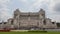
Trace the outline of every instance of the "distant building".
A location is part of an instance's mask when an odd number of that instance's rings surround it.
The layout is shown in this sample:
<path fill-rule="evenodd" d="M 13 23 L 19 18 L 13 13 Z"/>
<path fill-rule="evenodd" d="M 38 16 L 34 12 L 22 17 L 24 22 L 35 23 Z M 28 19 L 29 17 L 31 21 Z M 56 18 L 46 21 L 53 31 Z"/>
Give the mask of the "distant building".
<path fill-rule="evenodd" d="M 20 12 L 19 9 L 17 9 L 14 11 L 14 15 L 13 18 L 8 19 L 7 27 L 9 28 L 22 29 L 29 29 L 33 28 L 34 29 L 39 28 L 37 29 L 46 28 L 57 28 L 56 25 L 55 21 L 54 24 L 51 20 L 51 19 L 45 17 L 45 11 L 42 9 L 38 11 L 40 12 L 31 12 L 23 13 L 25 12 Z"/>
<path fill-rule="evenodd" d="M 0 29 L 8 28 L 7 27 L 7 22 L 1 22 L 0 25 Z"/>
<path fill-rule="evenodd" d="M 55 23 L 57 24 L 57 28 L 60 28 L 60 23 Z"/>

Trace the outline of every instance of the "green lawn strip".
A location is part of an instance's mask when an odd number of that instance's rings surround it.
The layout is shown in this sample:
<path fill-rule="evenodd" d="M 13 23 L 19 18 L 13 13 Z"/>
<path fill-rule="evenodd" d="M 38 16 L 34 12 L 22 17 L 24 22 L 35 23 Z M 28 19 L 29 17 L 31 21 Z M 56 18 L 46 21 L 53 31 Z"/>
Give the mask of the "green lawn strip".
<path fill-rule="evenodd" d="M 39 33 L 35 32 L 37 33 L 27 32 L 0 32 L 0 34 L 47 34 L 45 33 Z"/>
<path fill-rule="evenodd" d="M 60 31 L 48 31 L 48 34 L 60 34 Z"/>
<path fill-rule="evenodd" d="M 54 31 L 48 31 L 47 33 L 43 33 L 33 32 L 0 32 L 0 34 L 60 34 L 60 32 Z"/>

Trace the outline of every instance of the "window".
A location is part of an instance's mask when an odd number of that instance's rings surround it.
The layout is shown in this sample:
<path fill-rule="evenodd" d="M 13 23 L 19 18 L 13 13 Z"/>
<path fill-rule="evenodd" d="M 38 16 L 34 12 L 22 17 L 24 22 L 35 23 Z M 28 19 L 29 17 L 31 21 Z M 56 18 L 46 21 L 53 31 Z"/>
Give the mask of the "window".
<path fill-rule="evenodd" d="M 3 23 L 6 24 L 6 22 Z"/>
<path fill-rule="evenodd" d="M 37 22 L 37 25 L 39 25 L 39 22 Z"/>
<path fill-rule="evenodd" d="M 17 14 L 14 14 L 14 18 L 16 18 Z"/>
<path fill-rule="evenodd" d="M 60 23 L 57 23 L 57 27 L 60 27 Z"/>
<path fill-rule="evenodd" d="M 45 20 L 43 21 L 44 25 L 46 25 L 46 21 Z"/>
<path fill-rule="evenodd" d="M 53 21 L 52 24 L 55 24 Z"/>
<path fill-rule="evenodd" d="M 44 16 L 44 14 L 41 15 Z"/>
<path fill-rule="evenodd" d="M 13 19 L 11 22 L 11 25 L 13 25 Z"/>

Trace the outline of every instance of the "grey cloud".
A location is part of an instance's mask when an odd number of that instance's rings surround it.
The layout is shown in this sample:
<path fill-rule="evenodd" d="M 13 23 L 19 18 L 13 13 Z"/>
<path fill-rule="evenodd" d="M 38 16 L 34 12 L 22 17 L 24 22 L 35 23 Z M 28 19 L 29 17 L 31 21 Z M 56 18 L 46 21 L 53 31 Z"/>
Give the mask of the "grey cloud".
<path fill-rule="evenodd" d="M 56 3 L 54 7 L 53 8 L 54 11 L 59 12 L 60 12 L 60 3 Z"/>

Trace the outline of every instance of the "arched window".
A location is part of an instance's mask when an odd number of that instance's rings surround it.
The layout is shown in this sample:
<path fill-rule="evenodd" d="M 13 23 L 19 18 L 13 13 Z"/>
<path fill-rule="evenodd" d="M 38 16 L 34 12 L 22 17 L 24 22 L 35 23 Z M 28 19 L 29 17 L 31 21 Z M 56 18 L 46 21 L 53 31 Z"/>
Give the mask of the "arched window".
<path fill-rule="evenodd" d="M 13 19 L 11 22 L 11 25 L 13 25 Z"/>
<path fill-rule="evenodd" d="M 37 22 L 38 27 L 39 26 L 39 22 Z"/>
<path fill-rule="evenodd" d="M 52 24 L 55 24 L 55 22 L 52 22 Z"/>
<path fill-rule="evenodd" d="M 17 14 L 14 14 L 14 18 L 16 18 Z"/>
<path fill-rule="evenodd" d="M 45 20 L 43 21 L 44 25 L 46 25 L 46 21 Z"/>

